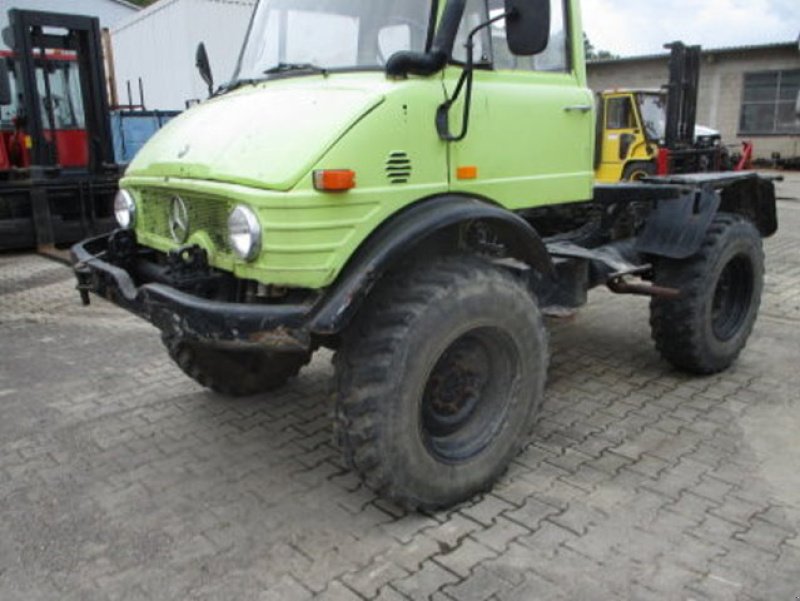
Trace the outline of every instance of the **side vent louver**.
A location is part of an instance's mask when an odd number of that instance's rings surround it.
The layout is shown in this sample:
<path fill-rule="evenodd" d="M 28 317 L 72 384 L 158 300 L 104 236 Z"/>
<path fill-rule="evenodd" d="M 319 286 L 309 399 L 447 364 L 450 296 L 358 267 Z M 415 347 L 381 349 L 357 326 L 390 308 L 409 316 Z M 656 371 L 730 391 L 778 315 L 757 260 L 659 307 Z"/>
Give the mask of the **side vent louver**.
<path fill-rule="evenodd" d="M 412 165 L 407 153 L 400 151 L 390 153 L 387 160 L 386 167 L 386 172 L 389 182 L 393 184 L 402 184 L 407 183 L 412 173 Z"/>

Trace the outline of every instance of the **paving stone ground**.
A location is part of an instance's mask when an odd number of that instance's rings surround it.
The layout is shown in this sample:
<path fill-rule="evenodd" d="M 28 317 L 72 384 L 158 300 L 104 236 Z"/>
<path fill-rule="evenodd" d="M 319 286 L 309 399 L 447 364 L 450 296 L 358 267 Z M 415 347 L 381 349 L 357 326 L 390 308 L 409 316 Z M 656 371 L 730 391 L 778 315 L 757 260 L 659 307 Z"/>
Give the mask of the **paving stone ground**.
<path fill-rule="evenodd" d="M 686 377 L 660 360 L 649 340 L 646 301 L 593 291 L 590 305 L 572 321 L 552 323 L 553 358 L 545 407 L 534 437 L 493 491 L 448 511 L 429 515 L 407 514 L 371 495 L 342 465 L 331 441 L 327 401 L 331 355 L 321 352 L 296 381 L 274 396 L 232 401 L 210 394 L 185 378 L 165 357 L 155 328 L 99 300 L 88 310 L 80 306 L 67 268 L 33 255 L 0 254 L 0 597 L 3 601 L 116 599 L 355 600 L 721 600 L 795 601 L 800 590 L 800 176 L 781 186 L 781 232 L 766 243 L 768 274 L 762 312 L 750 345 L 731 371 L 709 378 Z"/>

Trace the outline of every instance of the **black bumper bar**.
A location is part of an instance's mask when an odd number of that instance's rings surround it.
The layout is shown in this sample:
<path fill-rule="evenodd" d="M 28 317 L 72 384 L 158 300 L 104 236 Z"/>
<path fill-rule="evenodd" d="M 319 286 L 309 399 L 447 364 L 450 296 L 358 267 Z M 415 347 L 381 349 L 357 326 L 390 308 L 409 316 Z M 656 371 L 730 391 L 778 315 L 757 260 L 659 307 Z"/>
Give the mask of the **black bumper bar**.
<path fill-rule="evenodd" d="M 72 247 L 74 269 L 78 282 L 78 289 L 85 304 L 89 303 L 89 291 L 144 318 L 166 333 L 178 335 L 185 338 L 218 344 L 222 346 L 255 344 L 279 351 L 304 351 L 310 348 L 309 320 L 314 303 L 271 305 L 247 304 L 210 300 L 187 293 L 162 283 L 137 283 L 134 275 L 124 268 L 114 263 L 109 257 L 109 242 L 113 239 L 114 234 L 89 239 Z"/>

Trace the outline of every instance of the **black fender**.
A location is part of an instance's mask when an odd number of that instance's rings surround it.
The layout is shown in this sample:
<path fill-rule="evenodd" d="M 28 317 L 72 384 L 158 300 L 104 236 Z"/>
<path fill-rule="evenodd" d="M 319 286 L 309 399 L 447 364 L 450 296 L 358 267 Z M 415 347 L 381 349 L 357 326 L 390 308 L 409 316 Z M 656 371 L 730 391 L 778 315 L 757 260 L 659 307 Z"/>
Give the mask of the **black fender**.
<path fill-rule="evenodd" d="M 386 220 L 357 250 L 315 311 L 310 324 L 311 332 L 318 335 L 329 335 L 338 333 L 348 324 L 374 285 L 386 271 L 437 235 L 453 228 L 478 223 L 488 226 L 498 241 L 502 243 L 508 255 L 547 276 L 553 276 L 554 272 L 552 261 L 542 239 L 529 223 L 511 211 L 474 198 L 451 195 L 421 201 Z"/>
<path fill-rule="evenodd" d="M 642 198 L 653 198 L 655 202 L 654 209 L 648 217 L 644 228 L 637 238 L 635 249 L 640 253 L 675 259 L 684 259 L 693 255 L 699 250 L 711 223 L 719 211 L 739 214 L 753 222 L 763 237 L 769 237 L 777 231 L 777 212 L 774 182 L 751 172 L 727 172 L 723 173 L 707 173 L 648 178 L 657 184 L 652 190 L 653 194 L 648 194 L 648 186 L 652 186 L 645 181 L 640 187 L 630 186 L 630 190 L 643 192 Z M 662 189 L 668 191 L 671 185 L 676 192 L 675 198 L 659 198 L 654 194 Z"/>

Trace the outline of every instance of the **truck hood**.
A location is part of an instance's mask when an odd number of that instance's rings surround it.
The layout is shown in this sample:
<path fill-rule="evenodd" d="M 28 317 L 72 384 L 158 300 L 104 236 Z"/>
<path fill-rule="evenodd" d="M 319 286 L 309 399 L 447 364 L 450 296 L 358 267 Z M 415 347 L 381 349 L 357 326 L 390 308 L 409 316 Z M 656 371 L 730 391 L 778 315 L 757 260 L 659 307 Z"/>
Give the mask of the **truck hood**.
<path fill-rule="evenodd" d="M 368 90 L 355 87 L 337 87 L 314 76 L 312 85 L 276 82 L 244 88 L 196 106 L 172 120 L 141 149 L 127 169 L 126 175 L 139 176 L 174 177 L 220 181 L 273 190 L 290 190 L 314 166 L 337 140 L 362 117 L 383 101 L 384 96 L 373 88 Z"/>

